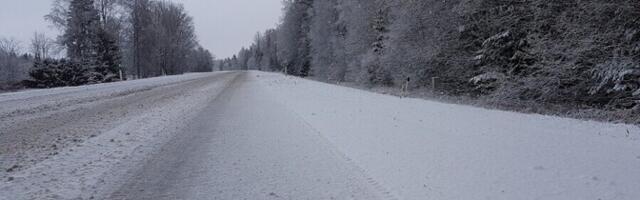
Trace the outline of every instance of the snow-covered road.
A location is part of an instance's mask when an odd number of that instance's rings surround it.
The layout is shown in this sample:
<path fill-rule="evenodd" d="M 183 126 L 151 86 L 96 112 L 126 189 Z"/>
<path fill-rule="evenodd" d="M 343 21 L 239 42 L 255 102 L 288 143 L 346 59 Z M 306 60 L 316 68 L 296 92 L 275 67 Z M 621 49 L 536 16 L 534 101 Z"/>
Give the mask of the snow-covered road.
<path fill-rule="evenodd" d="M 245 74 L 230 86 L 208 107 L 201 112 L 199 116 L 190 123 L 184 133 L 167 143 L 157 155 L 147 163 L 133 178 L 111 197 L 111 199 L 341 199 L 377 199 L 384 194 L 376 190 L 360 170 L 317 135 L 313 128 L 273 98 L 256 82 L 255 77 Z"/>
<path fill-rule="evenodd" d="M 254 72 L 223 72 L 208 74 L 194 74 L 103 85 L 4 94 L 0 96 L 0 167 L 0 199 L 133 199 L 533 199 L 640 199 L 640 128 L 629 125 L 619 125 L 499 111 L 413 99 L 405 99 L 270 73 Z"/>

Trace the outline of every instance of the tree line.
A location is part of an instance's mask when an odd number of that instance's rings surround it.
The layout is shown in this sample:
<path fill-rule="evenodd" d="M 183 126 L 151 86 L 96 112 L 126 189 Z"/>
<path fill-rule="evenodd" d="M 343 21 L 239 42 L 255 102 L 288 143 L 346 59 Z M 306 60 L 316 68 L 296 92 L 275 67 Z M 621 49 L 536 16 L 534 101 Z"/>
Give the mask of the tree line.
<path fill-rule="evenodd" d="M 0 82 L 19 82 L 30 87 L 48 87 L 71 86 L 119 81 L 129 78 L 144 78 L 165 75 L 173 75 L 188 72 L 204 72 L 213 70 L 215 56 L 198 44 L 193 21 L 181 4 L 163 0 L 53 0 L 51 12 L 44 18 L 62 33 L 56 38 L 48 38 L 39 32 L 35 34 L 30 45 L 29 52 L 20 55 L 19 50 L 7 51 L 0 49 L 0 56 L 11 55 L 11 59 L 0 59 L 4 62 L 14 62 L 2 68 L 8 71 L 20 71 L 20 78 L 11 79 L 1 77 Z M 15 64 L 20 57 L 27 63 L 31 63 L 31 67 Z M 59 52 L 65 53 L 62 59 L 55 55 Z"/>
<path fill-rule="evenodd" d="M 280 71 L 299 76 L 311 76 L 323 80 L 335 82 L 347 81 L 369 86 L 399 86 L 410 80 L 410 89 L 454 96 L 464 96 L 510 106 L 525 106 L 534 103 L 640 110 L 640 4 L 633 0 L 595 0 L 591 1 L 571 0 L 385 0 L 286 0 L 282 22 L 275 28 L 256 35 L 254 45 L 242 49 L 237 55 L 220 61 L 222 69 L 242 69 Z"/>
<path fill-rule="evenodd" d="M 21 46 L 19 41 L 12 39 L 0 38 L 0 91 L 19 87 L 19 82 L 27 78 L 28 78 L 28 70 L 33 60 L 30 55 L 22 54 L 21 50 Z"/>

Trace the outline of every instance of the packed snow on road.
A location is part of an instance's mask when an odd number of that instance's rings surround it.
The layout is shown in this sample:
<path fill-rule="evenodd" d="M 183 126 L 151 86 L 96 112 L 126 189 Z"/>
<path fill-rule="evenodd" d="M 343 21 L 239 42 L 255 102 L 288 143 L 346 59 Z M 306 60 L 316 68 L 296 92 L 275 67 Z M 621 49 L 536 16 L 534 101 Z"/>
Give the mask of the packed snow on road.
<path fill-rule="evenodd" d="M 0 199 L 300 199 L 604 199 L 640 199 L 640 128 L 632 125 L 604 123 L 531 114 L 524 114 L 385 95 L 272 73 L 250 71 L 191 74 L 99 85 L 0 94 Z"/>

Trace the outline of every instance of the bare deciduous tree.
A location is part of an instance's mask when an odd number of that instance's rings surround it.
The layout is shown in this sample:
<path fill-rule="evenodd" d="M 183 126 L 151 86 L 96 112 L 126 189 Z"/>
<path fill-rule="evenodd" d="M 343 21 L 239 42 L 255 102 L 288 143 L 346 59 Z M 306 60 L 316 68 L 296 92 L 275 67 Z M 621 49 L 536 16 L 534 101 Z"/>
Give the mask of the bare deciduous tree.
<path fill-rule="evenodd" d="M 26 77 L 26 72 L 28 68 L 29 58 L 21 55 L 22 47 L 19 41 L 15 39 L 11 38 L 0 38 L 0 85 L 7 83 L 14 83 L 19 81 Z"/>
<path fill-rule="evenodd" d="M 53 40 L 49 38 L 43 33 L 35 32 L 31 42 L 30 50 L 33 55 L 37 60 L 40 59 L 46 59 L 50 57 L 50 54 L 55 45 Z"/>

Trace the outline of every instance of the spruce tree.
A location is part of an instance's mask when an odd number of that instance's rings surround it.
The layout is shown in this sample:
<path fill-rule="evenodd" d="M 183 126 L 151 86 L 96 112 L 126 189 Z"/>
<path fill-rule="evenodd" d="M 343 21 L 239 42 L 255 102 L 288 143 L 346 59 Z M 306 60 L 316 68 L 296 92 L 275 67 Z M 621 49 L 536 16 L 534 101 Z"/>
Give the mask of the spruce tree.
<path fill-rule="evenodd" d="M 115 38 L 112 34 L 101 28 L 98 34 L 98 39 L 96 47 L 97 55 L 96 65 L 95 70 L 99 82 L 112 82 L 120 80 L 119 74 L 121 69 L 121 58 L 122 58 L 119 47 Z"/>
<path fill-rule="evenodd" d="M 75 62 L 82 62 L 83 64 L 94 63 L 97 55 L 96 49 L 97 33 L 100 27 L 100 19 L 98 11 L 95 9 L 93 0 L 72 0 L 70 3 L 69 11 L 67 19 L 67 27 L 63 36 L 63 42 L 67 48 L 67 52 L 68 58 Z"/>
<path fill-rule="evenodd" d="M 372 45 L 373 51 L 376 55 L 380 55 L 383 54 L 383 51 L 385 47 L 385 43 L 387 39 L 387 35 L 389 31 L 387 27 L 389 26 L 389 11 L 388 7 L 384 6 L 382 8 L 378 9 L 372 21 L 372 27 L 375 32 L 376 36 L 374 43 Z"/>
<path fill-rule="evenodd" d="M 85 69 L 89 83 L 94 83 L 111 82 L 119 80 L 119 74 L 121 62 L 120 50 L 115 36 L 105 29 L 106 19 L 101 19 L 100 15 L 94 4 L 94 0 L 72 0 L 69 5 L 69 11 L 67 19 L 67 27 L 63 37 L 67 50 L 68 57 L 70 61 L 78 64 Z"/>

